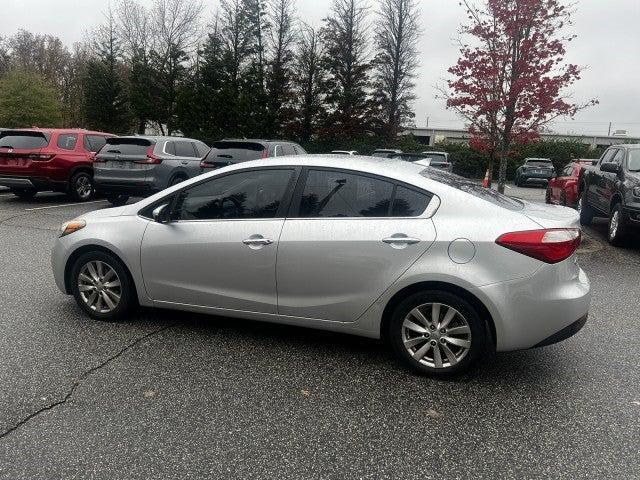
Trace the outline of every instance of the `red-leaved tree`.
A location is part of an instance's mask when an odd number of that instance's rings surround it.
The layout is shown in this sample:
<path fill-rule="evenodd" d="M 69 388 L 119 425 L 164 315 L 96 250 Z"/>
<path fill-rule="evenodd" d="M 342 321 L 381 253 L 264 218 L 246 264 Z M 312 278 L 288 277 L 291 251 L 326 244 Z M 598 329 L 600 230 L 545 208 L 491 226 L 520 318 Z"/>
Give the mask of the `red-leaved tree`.
<path fill-rule="evenodd" d="M 473 39 L 469 43 L 461 42 L 459 61 L 447 71 L 454 77 L 448 81 L 448 89 L 443 89 L 447 99 L 447 107 L 453 109 L 469 123 L 472 136 L 472 145 L 488 153 L 491 160 L 490 173 L 496 158 L 500 161 L 498 190 L 503 193 L 506 176 L 507 159 L 514 146 L 536 139 L 544 126 L 557 117 L 573 117 L 579 110 L 598 103 L 595 99 L 582 104 L 571 102 L 566 89 L 580 78 L 581 67 L 564 63 L 565 45 L 576 37 L 562 33 L 570 21 L 570 10 L 557 0 L 461 0 L 468 16 L 468 23 L 462 26 L 462 34 Z"/>

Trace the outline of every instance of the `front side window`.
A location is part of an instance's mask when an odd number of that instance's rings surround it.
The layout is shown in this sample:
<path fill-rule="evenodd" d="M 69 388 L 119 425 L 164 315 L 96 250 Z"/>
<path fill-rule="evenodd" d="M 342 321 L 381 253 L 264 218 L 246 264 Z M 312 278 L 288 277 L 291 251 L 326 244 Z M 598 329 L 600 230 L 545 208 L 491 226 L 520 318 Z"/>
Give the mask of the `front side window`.
<path fill-rule="evenodd" d="M 617 151 L 617 149 L 608 149 L 603 155 L 600 160 L 600 163 L 603 163 L 610 162 Z"/>
<path fill-rule="evenodd" d="M 566 166 L 563 171 L 563 176 L 572 176 L 574 168 L 572 164 L 570 164 Z"/>
<path fill-rule="evenodd" d="M 58 136 L 57 145 L 58 147 L 65 150 L 75 150 L 78 138 L 78 134 L 61 134 Z"/>
<path fill-rule="evenodd" d="M 612 159 L 611 162 L 616 163 L 621 166 L 624 158 L 624 150 L 620 149 L 618 149 L 615 155 Z"/>
<path fill-rule="evenodd" d="M 371 177 L 335 171 L 310 170 L 307 177 L 300 201 L 299 216 L 303 218 L 324 217 L 388 217 L 394 188 L 393 183 Z"/>
<path fill-rule="evenodd" d="M 213 179 L 182 191 L 178 196 L 172 217 L 175 220 L 206 220 L 275 218 L 293 174 L 293 169 L 270 169 L 268 170 L 256 170 L 240 172 Z"/>

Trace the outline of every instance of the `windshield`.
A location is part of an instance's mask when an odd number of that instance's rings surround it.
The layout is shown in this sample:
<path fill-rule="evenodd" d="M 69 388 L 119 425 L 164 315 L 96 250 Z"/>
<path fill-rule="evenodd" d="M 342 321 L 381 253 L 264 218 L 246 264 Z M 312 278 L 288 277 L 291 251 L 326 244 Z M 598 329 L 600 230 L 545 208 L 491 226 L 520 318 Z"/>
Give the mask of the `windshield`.
<path fill-rule="evenodd" d="M 522 210 L 525 206 L 521 201 L 511 198 L 494 190 L 482 187 L 482 186 L 467 179 L 440 169 L 427 168 L 421 172 L 422 176 L 457 189 L 493 204 L 513 211 Z"/>
<path fill-rule="evenodd" d="M 447 158 L 445 154 L 443 153 L 439 153 L 425 152 L 424 154 L 424 158 L 428 158 L 432 160 L 432 164 L 437 163 L 447 163 Z"/>
<path fill-rule="evenodd" d="M 0 147 L 16 149 L 39 149 L 47 146 L 49 142 L 49 136 L 41 132 L 23 132 L 7 131 L 0 134 Z"/>
<path fill-rule="evenodd" d="M 629 152 L 628 167 L 629 171 L 633 171 L 636 172 L 640 171 L 640 149 L 630 149 Z"/>
<path fill-rule="evenodd" d="M 527 160 L 526 163 L 527 166 L 542 167 L 551 167 L 553 163 L 549 160 L 539 159 L 535 159 L 537 160 Z"/>

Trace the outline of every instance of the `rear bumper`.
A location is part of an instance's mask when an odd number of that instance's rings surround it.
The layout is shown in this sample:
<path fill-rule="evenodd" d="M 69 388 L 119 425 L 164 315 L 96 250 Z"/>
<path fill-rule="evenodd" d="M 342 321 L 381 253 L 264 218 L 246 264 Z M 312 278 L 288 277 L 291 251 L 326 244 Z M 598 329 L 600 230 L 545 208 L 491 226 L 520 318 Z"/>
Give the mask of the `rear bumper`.
<path fill-rule="evenodd" d="M 579 332 L 583 327 L 586 323 L 588 318 L 588 313 L 573 323 L 564 328 L 540 342 L 531 348 L 537 348 L 546 346 L 561 342 L 562 341 L 569 338 Z"/>
<path fill-rule="evenodd" d="M 106 182 L 96 179 L 94 180 L 96 192 L 103 195 L 114 194 L 118 194 L 136 196 L 148 196 L 159 191 L 151 182 L 142 181 L 130 182 Z"/>
<path fill-rule="evenodd" d="M 550 176 L 546 176 L 542 175 L 538 176 L 534 175 L 521 175 L 520 180 L 526 183 L 547 183 L 553 178 Z"/>
<path fill-rule="evenodd" d="M 16 176 L 0 175 L 0 186 L 3 186 L 11 188 L 32 189 L 41 190 L 66 190 L 67 186 L 67 182 L 53 181 L 45 177 L 34 177 Z"/>
<path fill-rule="evenodd" d="M 497 336 L 497 351 L 507 351 L 527 349 L 544 344 L 552 337 L 575 323 L 577 319 L 581 319 L 588 314 L 590 303 L 590 286 L 587 276 L 575 263 L 575 257 L 558 264 L 542 266 L 533 276 L 507 282 L 488 285 L 480 288 L 481 292 L 492 304 L 491 312 L 495 310 L 494 320 Z"/>

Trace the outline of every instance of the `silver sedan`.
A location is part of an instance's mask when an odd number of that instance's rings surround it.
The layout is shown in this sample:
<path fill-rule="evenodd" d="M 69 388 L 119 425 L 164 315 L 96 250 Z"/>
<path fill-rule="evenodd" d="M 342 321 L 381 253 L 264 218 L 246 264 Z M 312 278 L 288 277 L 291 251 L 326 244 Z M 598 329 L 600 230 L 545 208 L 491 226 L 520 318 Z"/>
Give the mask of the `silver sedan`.
<path fill-rule="evenodd" d="M 577 213 L 565 207 L 533 204 L 504 196 L 441 170 L 398 160 L 361 157 L 309 156 L 259 160 L 226 167 L 184 182 L 134 204 L 92 212 L 63 225 L 52 255 L 53 273 L 60 291 L 74 296 L 78 304 L 91 318 L 111 321 L 124 318 L 135 305 L 184 310 L 317 328 L 387 340 L 401 362 L 417 372 L 435 375 L 452 375 L 477 364 L 486 352 L 525 349 L 555 343 L 576 333 L 585 324 L 590 302 L 590 285 L 574 254 L 581 240 Z"/>

